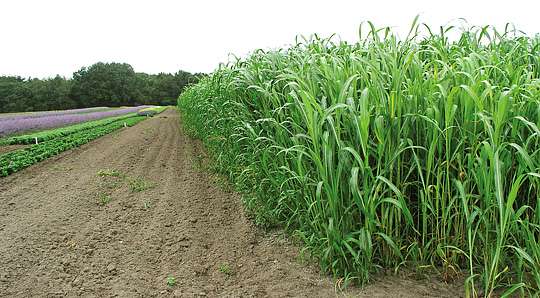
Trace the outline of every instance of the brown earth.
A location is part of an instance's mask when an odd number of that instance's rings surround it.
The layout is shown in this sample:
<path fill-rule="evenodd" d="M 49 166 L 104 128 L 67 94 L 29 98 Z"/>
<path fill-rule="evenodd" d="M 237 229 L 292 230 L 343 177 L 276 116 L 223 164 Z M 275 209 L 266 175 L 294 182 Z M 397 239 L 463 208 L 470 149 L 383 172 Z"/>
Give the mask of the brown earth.
<path fill-rule="evenodd" d="M 438 278 L 427 279 L 404 278 L 392 275 L 376 276 L 374 282 L 363 289 L 350 286 L 346 292 L 335 292 L 336 282 L 330 277 L 319 272 L 316 267 L 298 261 L 300 249 L 279 231 L 259 229 L 246 217 L 238 194 L 224 190 L 216 177 L 199 166 L 198 160 L 203 152 L 199 142 L 188 138 L 179 131 L 179 115 L 173 107 L 160 114 L 167 117 L 152 117 L 133 127 L 120 130 L 46 160 L 0 180 L 0 297 L 7 297 L 462 297 L 463 283 L 446 284 Z M 141 188 L 152 183 L 150 189 L 135 191 L 130 186 Z M 167 285 L 170 277 L 177 281 L 174 285 Z"/>
<path fill-rule="evenodd" d="M 1 155 L 14 151 L 20 150 L 28 146 L 29 145 L 2 145 L 4 146 L 0 146 L 0 155 Z"/>

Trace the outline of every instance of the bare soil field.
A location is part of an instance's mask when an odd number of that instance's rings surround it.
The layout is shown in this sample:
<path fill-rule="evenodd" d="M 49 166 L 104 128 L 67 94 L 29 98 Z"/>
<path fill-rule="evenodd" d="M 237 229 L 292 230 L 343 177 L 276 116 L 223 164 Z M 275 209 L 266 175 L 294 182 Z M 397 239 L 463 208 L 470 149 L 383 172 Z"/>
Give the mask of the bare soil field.
<path fill-rule="evenodd" d="M 344 292 L 336 292 L 336 280 L 318 271 L 316 266 L 299 261 L 300 248 L 280 231 L 259 228 L 244 214 L 240 196 L 233 192 L 224 190 L 215 175 L 197 167 L 198 157 L 203 153 L 200 142 L 183 135 L 179 129 L 179 116 L 175 108 L 170 108 L 160 115 L 148 119 L 130 128 L 124 128 L 77 148 L 67 151 L 0 180 L 0 297 L 462 297 L 463 287 L 461 282 L 445 283 L 436 277 L 428 280 L 390 274 L 375 277 L 374 282 L 362 288 L 351 286 Z"/>

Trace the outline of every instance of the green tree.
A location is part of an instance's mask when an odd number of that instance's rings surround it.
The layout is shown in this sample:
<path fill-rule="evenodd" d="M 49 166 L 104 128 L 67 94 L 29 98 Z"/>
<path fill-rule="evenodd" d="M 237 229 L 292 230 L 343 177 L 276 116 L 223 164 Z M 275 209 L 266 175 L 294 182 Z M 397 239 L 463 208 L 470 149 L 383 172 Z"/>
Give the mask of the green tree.
<path fill-rule="evenodd" d="M 135 89 L 137 102 L 136 100 L 136 105 L 147 104 L 158 105 L 153 100 L 152 95 L 154 91 L 152 76 L 145 73 L 136 73 L 136 87 Z"/>
<path fill-rule="evenodd" d="M 152 98 L 152 104 L 163 105 L 175 105 L 179 96 L 185 88 L 187 86 L 198 82 L 201 75 L 197 76 L 191 74 L 191 73 L 183 71 L 179 71 L 174 74 L 162 73 L 150 77 L 152 90 L 151 94 Z"/>
<path fill-rule="evenodd" d="M 0 113 L 27 112 L 35 111 L 32 104 L 33 94 L 31 89 L 27 85 L 24 81 L 10 80 L 0 80 Z"/>
<path fill-rule="evenodd" d="M 36 110 L 64 110 L 76 108 L 76 103 L 69 97 L 72 81 L 64 78 L 58 75 L 54 78 L 49 78 L 39 81 L 39 84 L 33 89 L 34 95 L 34 99 Z"/>
<path fill-rule="evenodd" d="M 99 62 L 87 68 L 85 67 L 74 73 L 73 79 L 67 79 L 58 75 L 56 77 L 43 79 L 33 78 L 26 79 L 19 76 L 0 76 L 0 112 L 18 112 L 33 111 L 62 110 L 85 107 L 107 106 L 111 107 L 126 106 L 133 106 L 145 104 L 160 105 L 176 105 L 177 98 L 187 86 L 198 82 L 205 74 L 200 73 L 194 74 L 180 70 L 174 74 L 162 73 L 150 75 L 145 73 L 135 73 L 132 67 L 125 63 L 105 63 Z"/>
<path fill-rule="evenodd" d="M 137 94 L 136 90 L 137 84 L 137 78 L 132 66 L 126 63 L 107 63 L 99 62 L 87 68 L 85 66 L 73 74 L 73 83 L 70 94 L 70 98 L 77 103 L 78 107 L 87 107 L 108 106 L 112 107 L 125 106 L 133 106 L 137 101 Z"/>

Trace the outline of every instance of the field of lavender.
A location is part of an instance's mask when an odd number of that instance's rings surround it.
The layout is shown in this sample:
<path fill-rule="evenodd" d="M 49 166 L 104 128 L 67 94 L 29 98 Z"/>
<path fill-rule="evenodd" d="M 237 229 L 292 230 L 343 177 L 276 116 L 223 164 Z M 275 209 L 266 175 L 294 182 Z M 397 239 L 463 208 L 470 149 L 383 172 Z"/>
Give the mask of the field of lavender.
<path fill-rule="evenodd" d="M 0 115 L 0 121 L 15 119 L 35 118 L 39 118 L 51 116 L 58 116 L 72 114 L 78 114 L 89 113 L 106 110 L 107 109 L 113 109 L 115 108 L 101 107 L 93 107 L 91 108 L 85 108 L 68 110 L 52 111 L 39 112 L 23 113 L 12 113 L 14 114 L 9 113 L 4 115 Z"/>
<path fill-rule="evenodd" d="M 91 108 L 51 112 L 41 113 L 35 113 L 0 116 L 0 139 L 3 139 L 15 136 L 32 133 L 89 122 L 112 117 L 131 114 L 152 106 L 139 106 L 119 109 L 110 109 L 106 107 Z"/>
<path fill-rule="evenodd" d="M 35 117 L 31 114 L 10 115 L 0 116 L 0 131 L 5 133 L 12 132 L 26 133 L 38 130 L 38 133 L 15 136 L 0 141 L 0 145 L 19 144 L 27 144 L 36 143 L 21 150 L 13 151 L 0 156 L 0 177 L 6 176 L 68 149 L 79 146 L 99 137 L 124 127 L 134 125 L 147 118 L 148 115 L 137 115 L 137 112 L 150 108 L 150 106 L 141 106 L 128 108 L 111 110 L 103 108 L 64 111 L 59 114 L 37 113 L 44 117 Z M 169 107 L 152 107 L 155 113 L 160 113 Z M 50 130 L 46 129 L 55 125 L 60 128 Z M 80 123 L 76 125 L 67 126 L 71 123 Z"/>
<path fill-rule="evenodd" d="M 34 144 L 40 142 L 47 141 L 56 138 L 69 135 L 80 131 L 90 129 L 107 125 L 116 122 L 130 118 L 134 117 L 138 114 L 134 113 L 108 118 L 103 119 L 59 128 L 50 130 L 40 131 L 36 133 L 32 133 L 11 137 L 0 141 L 0 145 L 19 145 Z"/>

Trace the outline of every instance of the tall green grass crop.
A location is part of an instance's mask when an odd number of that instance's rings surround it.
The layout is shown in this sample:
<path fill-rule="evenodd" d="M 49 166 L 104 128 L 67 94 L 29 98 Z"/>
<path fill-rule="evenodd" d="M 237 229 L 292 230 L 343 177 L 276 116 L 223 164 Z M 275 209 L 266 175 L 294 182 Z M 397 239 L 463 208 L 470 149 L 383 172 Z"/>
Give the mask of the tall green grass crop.
<path fill-rule="evenodd" d="M 400 41 L 388 28 L 376 29 L 370 22 L 368 35 L 355 44 L 319 38 L 315 35 L 308 39 L 300 37 L 296 44 L 286 49 L 254 51 L 249 58 L 222 65 L 211 75 L 182 93 L 178 102 L 185 123 L 194 136 L 202 138 L 214 154 L 223 173 L 227 173 L 244 194 L 246 206 L 256 213 L 260 222 L 281 223 L 303 242 L 305 257 L 315 257 L 325 271 L 364 283 L 381 268 L 407 268 L 422 274 L 436 272 L 449 281 L 458 272 L 466 272 L 468 277 L 465 287 L 468 296 L 491 296 L 496 290 L 508 295 L 515 290 L 537 297 L 540 284 L 540 183 L 540 116 L 539 36 L 525 37 L 508 30 L 502 33 L 490 27 L 463 30 L 458 40 L 451 43 L 445 35 L 457 28 L 442 28 L 438 35 L 415 20 L 408 38 Z M 418 34 L 422 28 L 427 28 L 427 36 Z"/>

